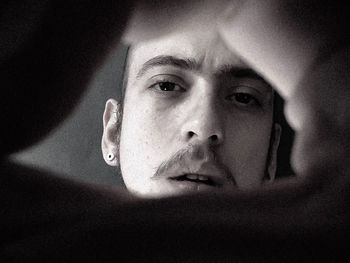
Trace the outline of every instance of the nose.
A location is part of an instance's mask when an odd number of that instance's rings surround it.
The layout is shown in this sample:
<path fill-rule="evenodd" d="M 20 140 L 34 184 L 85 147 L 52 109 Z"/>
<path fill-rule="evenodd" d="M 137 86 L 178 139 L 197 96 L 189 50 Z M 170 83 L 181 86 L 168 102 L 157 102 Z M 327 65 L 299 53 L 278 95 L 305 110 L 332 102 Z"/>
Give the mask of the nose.
<path fill-rule="evenodd" d="M 224 132 L 223 134 L 222 124 L 220 120 L 223 116 L 220 116 L 219 106 L 207 99 L 198 101 L 188 112 L 184 123 L 182 127 L 181 135 L 184 140 L 189 143 L 192 141 L 200 141 L 209 145 L 212 146 L 221 144 L 224 138 Z"/>

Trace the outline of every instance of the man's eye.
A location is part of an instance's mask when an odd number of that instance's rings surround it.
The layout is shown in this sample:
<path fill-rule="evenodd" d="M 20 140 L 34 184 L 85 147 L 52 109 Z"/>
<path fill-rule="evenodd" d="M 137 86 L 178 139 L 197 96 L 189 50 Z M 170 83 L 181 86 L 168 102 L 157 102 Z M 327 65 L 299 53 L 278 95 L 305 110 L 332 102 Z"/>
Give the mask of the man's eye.
<path fill-rule="evenodd" d="M 251 95 L 247 93 L 236 93 L 227 97 L 228 100 L 237 102 L 241 104 L 248 105 L 256 104 L 258 103 L 256 99 Z"/>
<path fill-rule="evenodd" d="M 177 84 L 172 82 L 167 81 L 165 82 L 160 82 L 153 85 L 153 88 L 157 89 L 158 91 L 173 92 L 175 91 L 180 92 L 184 92 L 185 90 L 185 89 L 181 87 L 181 86 Z"/>

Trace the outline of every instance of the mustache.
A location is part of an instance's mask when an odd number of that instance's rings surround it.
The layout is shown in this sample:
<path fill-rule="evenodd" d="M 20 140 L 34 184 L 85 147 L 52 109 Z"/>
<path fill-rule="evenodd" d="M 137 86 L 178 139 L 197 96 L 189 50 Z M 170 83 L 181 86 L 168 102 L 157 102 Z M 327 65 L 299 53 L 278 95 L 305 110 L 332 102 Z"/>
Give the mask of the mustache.
<path fill-rule="evenodd" d="M 167 160 L 161 163 L 158 167 L 155 173 L 152 177 L 152 179 L 156 179 L 168 176 L 170 170 L 176 169 L 178 167 L 191 167 L 191 163 L 198 162 L 205 163 L 209 163 L 213 165 L 222 171 L 226 179 L 231 182 L 235 183 L 234 177 L 226 165 L 223 164 L 210 146 L 205 146 L 197 144 L 189 144 L 188 146 L 179 150 L 174 154 Z M 191 171 L 194 173 L 196 171 Z"/>

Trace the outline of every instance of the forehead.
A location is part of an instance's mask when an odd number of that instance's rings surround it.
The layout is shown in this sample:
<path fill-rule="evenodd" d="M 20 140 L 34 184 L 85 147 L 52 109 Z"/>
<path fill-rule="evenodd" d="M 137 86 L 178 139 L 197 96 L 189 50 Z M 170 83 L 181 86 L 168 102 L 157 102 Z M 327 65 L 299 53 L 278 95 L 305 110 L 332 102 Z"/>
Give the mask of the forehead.
<path fill-rule="evenodd" d="M 140 43 L 133 47 L 129 59 L 129 77 L 135 78 L 143 65 L 153 58 L 161 56 L 170 56 L 182 59 L 189 59 L 195 62 L 201 71 L 214 72 L 223 66 L 233 66 L 245 68 L 249 68 L 238 56 L 228 49 L 228 48 L 218 35 L 212 32 L 197 32 L 189 31 L 187 32 L 181 32 L 170 35 L 169 36 L 146 42 Z"/>

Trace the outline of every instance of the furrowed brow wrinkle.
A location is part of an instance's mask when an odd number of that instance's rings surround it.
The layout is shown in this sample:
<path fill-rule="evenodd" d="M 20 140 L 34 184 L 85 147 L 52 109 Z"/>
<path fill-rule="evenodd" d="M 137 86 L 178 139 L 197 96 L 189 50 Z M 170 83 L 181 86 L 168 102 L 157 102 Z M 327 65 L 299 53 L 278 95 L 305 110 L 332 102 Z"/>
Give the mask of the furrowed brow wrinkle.
<path fill-rule="evenodd" d="M 136 78 L 138 79 L 142 77 L 147 71 L 155 67 L 162 66 L 170 66 L 186 70 L 195 71 L 199 70 L 200 66 L 198 62 L 195 60 L 191 58 L 180 58 L 173 56 L 166 56 L 160 55 L 162 56 L 157 56 L 145 62 L 141 68 L 138 72 Z"/>

